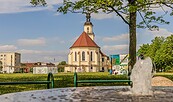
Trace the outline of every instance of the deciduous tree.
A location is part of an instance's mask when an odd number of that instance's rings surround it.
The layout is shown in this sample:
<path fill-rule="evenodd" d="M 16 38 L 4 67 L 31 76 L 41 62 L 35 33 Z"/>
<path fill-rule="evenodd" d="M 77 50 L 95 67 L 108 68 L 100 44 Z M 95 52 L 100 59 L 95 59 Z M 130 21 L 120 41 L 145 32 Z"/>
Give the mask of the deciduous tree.
<path fill-rule="evenodd" d="M 163 71 L 164 68 L 164 71 L 169 70 L 167 69 L 173 68 L 173 35 L 171 35 L 172 36 L 168 36 L 166 39 L 163 37 L 155 37 L 155 39 L 153 39 L 151 44 L 143 44 L 138 51 L 139 54 L 144 54 L 145 57 L 151 57 L 153 61 L 156 65 L 157 69 L 157 71 Z"/>
<path fill-rule="evenodd" d="M 58 72 L 64 72 L 64 67 L 58 67 Z M 66 65 L 66 61 L 62 61 L 57 65 Z"/>

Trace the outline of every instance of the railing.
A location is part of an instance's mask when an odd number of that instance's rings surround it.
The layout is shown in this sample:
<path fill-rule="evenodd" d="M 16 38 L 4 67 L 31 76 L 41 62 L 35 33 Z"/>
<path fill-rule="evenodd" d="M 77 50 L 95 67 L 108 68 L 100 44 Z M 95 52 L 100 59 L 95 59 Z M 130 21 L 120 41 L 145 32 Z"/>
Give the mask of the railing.
<path fill-rule="evenodd" d="M 0 82 L 0 85 L 11 85 L 24 84 L 47 84 L 47 89 L 50 89 L 50 85 L 51 83 L 51 88 L 54 88 L 54 78 L 52 73 L 49 73 L 47 79 L 47 81 L 26 81 L 12 82 Z"/>
<path fill-rule="evenodd" d="M 118 82 L 125 82 L 123 83 L 127 82 L 129 86 L 130 84 L 131 88 L 133 84 L 131 80 L 78 80 L 77 74 L 75 71 L 74 76 L 74 87 L 78 87 L 78 83 L 118 83 L 116 82 L 120 83 Z"/>

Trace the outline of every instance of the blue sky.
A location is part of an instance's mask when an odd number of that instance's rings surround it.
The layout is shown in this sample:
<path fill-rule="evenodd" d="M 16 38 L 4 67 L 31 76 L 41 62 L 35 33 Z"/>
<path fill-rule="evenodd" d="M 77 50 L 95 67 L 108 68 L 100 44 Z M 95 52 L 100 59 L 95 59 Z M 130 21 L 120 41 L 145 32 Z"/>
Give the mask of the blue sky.
<path fill-rule="evenodd" d="M 79 14 L 73 14 L 71 13 L 64 15 L 56 12 L 57 6 L 56 5 L 62 3 L 62 0 L 48 0 L 48 7 L 32 7 L 29 0 L 0 0 L 0 52 L 11 52 L 13 51 L 21 53 L 22 57 L 22 62 L 34 62 L 38 61 L 47 62 L 54 62 L 58 62 L 63 60 L 67 60 L 67 56 L 69 52 L 69 48 L 83 31 L 83 25 L 85 21 L 85 15 Z M 118 17 L 114 14 L 105 14 L 99 13 L 101 14 L 92 14 L 92 18 L 91 20 L 94 26 L 93 30 L 95 34 L 95 42 L 100 46 L 102 51 L 107 55 L 114 54 L 121 54 L 128 53 L 128 26 Z M 169 16 L 165 18 L 172 23 L 168 25 L 160 25 L 160 31 L 150 31 L 146 29 L 137 29 L 137 49 L 141 44 L 151 43 L 151 40 L 156 36 L 162 36 L 166 37 L 173 34 L 173 22 L 172 17 Z"/>

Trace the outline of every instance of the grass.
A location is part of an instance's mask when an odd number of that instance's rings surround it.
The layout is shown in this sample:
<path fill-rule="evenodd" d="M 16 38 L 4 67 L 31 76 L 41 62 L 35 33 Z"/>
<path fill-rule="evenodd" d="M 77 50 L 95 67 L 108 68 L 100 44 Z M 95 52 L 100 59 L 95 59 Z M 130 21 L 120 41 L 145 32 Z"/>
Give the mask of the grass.
<path fill-rule="evenodd" d="M 8 82 L 25 81 L 38 81 L 47 80 L 47 75 L 45 74 L 40 74 L 22 73 L 17 73 L 15 74 L 0 74 L 0 82 Z M 17 92 L 33 90 L 40 90 L 45 89 L 48 87 L 44 84 L 37 84 L 33 85 L 32 84 L 28 85 L 1 85 L 0 88 L 0 94 L 4 94 L 8 93 Z M 94 72 L 92 73 L 78 73 L 78 79 L 80 80 L 84 80 L 84 79 L 88 80 L 99 79 L 119 79 L 127 79 L 127 76 L 123 75 L 109 75 L 109 73 L 104 72 L 100 72 L 94 73 Z M 54 74 L 55 86 L 55 88 L 61 88 L 70 87 L 74 87 L 73 78 L 74 73 L 57 73 L 59 74 Z M 88 83 L 82 84 L 83 83 L 79 84 L 80 87 L 87 86 L 114 86 L 123 85 L 127 85 L 127 83 Z M 173 73 L 158 73 L 154 76 L 163 76 L 168 78 L 172 80 L 173 80 Z"/>
<path fill-rule="evenodd" d="M 20 73 L 22 74 L 16 73 L 18 74 L 0 74 L 0 82 L 8 82 L 25 81 L 38 81 L 47 80 L 47 75 L 45 74 L 38 74 L 24 73 Z M 38 84 L 34 85 L 1 85 L 0 88 L 0 94 L 10 93 L 15 92 L 27 91 L 32 90 L 38 90 L 45 89 L 48 87 L 44 84 Z M 57 73 L 59 74 L 54 74 L 55 86 L 55 88 L 74 87 L 73 79 L 74 75 L 74 73 Z M 127 77 L 126 76 L 118 75 L 109 75 L 109 73 L 105 73 L 102 72 L 98 73 L 78 73 L 78 79 L 80 80 L 89 79 L 87 80 L 98 79 L 127 79 Z M 121 84 L 109 83 L 94 83 L 90 84 L 88 83 L 86 84 L 79 84 L 80 87 L 85 86 L 106 86 L 115 85 L 119 85 Z"/>

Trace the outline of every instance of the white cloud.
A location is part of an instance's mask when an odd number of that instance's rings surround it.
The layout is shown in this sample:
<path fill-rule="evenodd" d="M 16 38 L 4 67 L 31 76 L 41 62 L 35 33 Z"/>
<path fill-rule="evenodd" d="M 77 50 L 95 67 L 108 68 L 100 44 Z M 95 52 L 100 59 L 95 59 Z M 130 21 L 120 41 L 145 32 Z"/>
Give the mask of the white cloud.
<path fill-rule="evenodd" d="M 162 7 L 159 5 L 153 5 L 149 8 L 153 8 L 150 10 L 157 12 L 161 12 L 170 11 L 172 9 L 166 6 L 162 6 Z"/>
<path fill-rule="evenodd" d="M 128 40 L 128 34 L 123 34 L 119 35 L 110 37 L 104 37 L 103 40 L 104 42 L 108 42 L 117 41 Z"/>
<path fill-rule="evenodd" d="M 104 13 L 94 13 L 94 15 L 93 13 L 91 17 L 94 19 L 98 19 L 100 20 L 104 19 L 115 18 L 117 16 L 113 13 L 108 14 Z"/>
<path fill-rule="evenodd" d="M 108 55 L 113 54 L 123 54 L 128 53 L 128 47 L 130 46 L 126 45 L 110 45 L 112 46 L 108 45 L 104 45 L 102 48 L 104 52 L 106 52 Z"/>
<path fill-rule="evenodd" d="M 40 38 L 36 39 L 19 39 L 17 42 L 18 45 L 21 46 L 42 46 L 46 44 L 45 38 Z"/>
<path fill-rule="evenodd" d="M 173 32 L 171 32 L 164 28 L 159 28 L 159 31 L 148 31 L 147 29 L 146 33 L 154 34 L 153 35 L 154 37 L 159 36 L 161 36 L 166 37 L 171 35 L 172 33 L 173 35 Z"/>
<path fill-rule="evenodd" d="M 37 11 L 44 10 L 48 9 L 46 10 L 51 10 L 53 9 L 53 5 L 58 5 L 56 4 L 62 3 L 62 0 L 47 0 L 48 5 L 45 7 L 40 7 L 42 6 L 37 7 L 33 7 L 30 3 L 31 0 L 0 0 L 0 13 L 13 13 L 22 12 Z"/>
<path fill-rule="evenodd" d="M 104 53 L 108 55 L 117 54 L 128 54 L 129 52 L 129 45 L 127 44 L 124 44 L 120 45 L 104 45 L 102 48 L 103 52 L 106 52 Z M 138 50 L 141 45 L 142 44 L 137 44 L 136 49 Z"/>
<path fill-rule="evenodd" d="M 0 45 L 0 51 L 14 51 L 18 48 L 16 46 L 12 45 Z"/>
<path fill-rule="evenodd" d="M 16 51 L 20 53 L 21 53 L 22 58 L 22 62 L 35 62 L 39 61 L 44 62 L 51 62 L 55 63 L 53 62 L 66 61 L 67 59 L 68 51 L 47 51 L 35 50 L 31 50 L 24 49 Z"/>
<path fill-rule="evenodd" d="M 41 51 L 35 50 L 31 50 L 21 49 L 23 50 L 19 50 L 17 51 L 23 54 L 41 54 L 43 52 Z"/>

